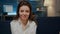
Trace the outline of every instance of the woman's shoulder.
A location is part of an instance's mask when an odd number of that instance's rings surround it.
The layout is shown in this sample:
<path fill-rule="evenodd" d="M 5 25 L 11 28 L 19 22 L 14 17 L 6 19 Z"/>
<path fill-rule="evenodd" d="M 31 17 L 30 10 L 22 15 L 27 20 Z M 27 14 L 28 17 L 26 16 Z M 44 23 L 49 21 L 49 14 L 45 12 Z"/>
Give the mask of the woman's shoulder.
<path fill-rule="evenodd" d="M 13 20 L 9 23 L 12 24 L 13 24 L 17 22 L 17 20 Z"/>
<path fill-rule="evenodd" d="M 35 21 L 31 21 L 32 26 L 33 25 L 36 25 L 36 22 Z"/>
<path fill-rule="evenodd" d="M 30 25 L 31 27 L 36 28 L 37 26 L 37 25 L 35 21 L 32 21 Z"/>

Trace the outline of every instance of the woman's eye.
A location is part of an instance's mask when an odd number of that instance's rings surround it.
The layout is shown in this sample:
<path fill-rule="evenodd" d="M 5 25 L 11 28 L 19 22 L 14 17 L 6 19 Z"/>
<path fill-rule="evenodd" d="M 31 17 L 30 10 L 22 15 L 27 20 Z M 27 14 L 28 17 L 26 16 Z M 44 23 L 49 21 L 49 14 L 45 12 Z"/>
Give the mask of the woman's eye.
<path fill-rule="evenodd" d="M 24 12 L 22 9 L 21 12 Z"/>
<path fill-rule="evenodd" d="M 30 11 L 26 10 L 27 13 Z"/>

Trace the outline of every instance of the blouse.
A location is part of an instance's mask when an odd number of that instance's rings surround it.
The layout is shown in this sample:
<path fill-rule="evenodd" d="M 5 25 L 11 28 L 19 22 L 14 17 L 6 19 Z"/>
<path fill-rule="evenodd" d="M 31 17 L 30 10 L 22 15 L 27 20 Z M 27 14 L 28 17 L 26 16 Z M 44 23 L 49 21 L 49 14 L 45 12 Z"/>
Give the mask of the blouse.
<path fill-rule="evenodd" d="M 36 30 L 37 26 L 35 22 L 34 21 L 30 21 L 28 20 L 27 24 L 25 29 L 22 28 L 22 23 L 20 19 L 16 20 L 11 21 L 10 25 L 11 29 L 11 33 L 14 34 L 36 34 Z"/>

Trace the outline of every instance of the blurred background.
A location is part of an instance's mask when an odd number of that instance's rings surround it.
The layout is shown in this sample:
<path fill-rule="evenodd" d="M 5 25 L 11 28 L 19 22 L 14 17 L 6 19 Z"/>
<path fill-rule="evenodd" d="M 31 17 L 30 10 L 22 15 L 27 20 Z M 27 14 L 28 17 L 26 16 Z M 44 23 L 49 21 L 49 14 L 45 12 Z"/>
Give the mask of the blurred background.
<path fill-rule="evenodd" d="M 56 16 L 60 17 L 60 3 L 59 5 L 60 1 L 59 3 L 60 0 L 25 0 L 29 2 L 30 2 L 32 6 L 32 10 L 33 14 L 37 17 L 58 17 Z M 7 19 L 4 17 L 11 17 L 16 15 L 17 7 L 20 1 L 24 1 L 22 0 L 0 0 L 0 13 L 1 21 L 3 19 Z M 5 18 L 2 18 L 3 17 Z"/>
<path fill-rule="evenodd" d="M 32 7 L 33 16 L 34 15 L 36 16 L 34 17 L 38 23 L 39 28 L 38 26 L 39 29 L 37 29 L 38 34 L 40 31 L 40 34 L 50 34 L 48 33 L 53 34 L 51 33 L 56 34 L 58 34 L 60 30 L 60 0 L 25 0 L 31 3 Z M 12 19 L 13 21 L 14 16 L 16 15 L 17 7 L 20 1 L 24 1 L 22 0 L 0 0 L 0 28 L 1 34 L 11 34 L 10 27 L 10 23 Z"/>
<path fill-rule="evenodd" d="M 22 0 L 0 0 L 0 15 L 2 19 L 0 20 L 4 19 L 2 20 L 8 19 L 6 18 L 11 19 L 14 18 L 12 17 L 16 15 L 17 7 L 20 1 L 24 1 Z M 32 11 L 35 16 L 36 14 L 36 17 L 46 17 L 47 15 L 46 7 L 42 4 L 44 4 L 44 0 L 25 0 L 31 3 L 32 7 Z M 10 18 L 11 16 L 12 18 Z M 5 18 L 3 18 L 3 17 L 4 17 Z"/>

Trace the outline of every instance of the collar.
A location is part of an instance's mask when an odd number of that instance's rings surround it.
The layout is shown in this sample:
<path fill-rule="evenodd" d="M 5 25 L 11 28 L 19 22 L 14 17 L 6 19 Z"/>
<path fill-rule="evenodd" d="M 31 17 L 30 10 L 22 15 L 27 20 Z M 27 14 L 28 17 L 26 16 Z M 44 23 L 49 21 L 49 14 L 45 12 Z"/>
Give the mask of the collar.
<path fill-rule="evenodd" d="M 29 19 L 26 25 L 26 29 L 27 28 L 30 26 L 30 22 Z M 19 17 L 18 21 L 19 25 L 22 25 L 22 23 Z"/>

